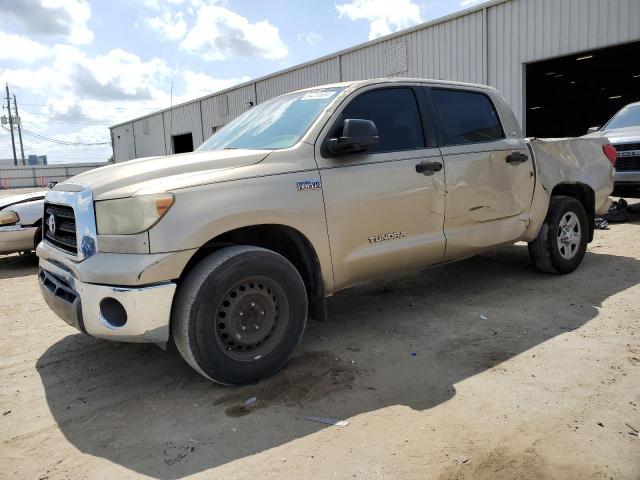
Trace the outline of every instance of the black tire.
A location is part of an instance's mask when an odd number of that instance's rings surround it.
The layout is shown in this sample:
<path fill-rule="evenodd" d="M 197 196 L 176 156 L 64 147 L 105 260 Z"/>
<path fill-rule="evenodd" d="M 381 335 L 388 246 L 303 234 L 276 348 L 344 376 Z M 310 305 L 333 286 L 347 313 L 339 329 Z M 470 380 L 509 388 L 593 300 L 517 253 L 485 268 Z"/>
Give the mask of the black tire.
<path fill-rule="evenodd" d="M 204 376 L 218 383 L 234 385 L 252 383 L 272 375 L 279 371 L 292 355 L 303 334 L 307 317 L 307 297 L 304 284 L 296 268 L 284 257 L 272 251 L 252 246 L 233 246 L 219 250 L 203 259 L 188 274 L 178 290 L 172 311 L 172 333 L 176 346 L 183 357 L 193 368 Z"/>
<path fill-rule="evenodd" d="M 35 251 L 37 248 L 37 247 L 42 240 L 42 228 L 40 227 L 38 227 L 34 236 L 34 246 L 33 250 Z"/>
<path fill-rule="evenodd" d="M 528 244 L 530 257 L 537 268 L 544 272 L 566 274 L 575 270 L 581 263 L 586 252 L 589 234 L 589 223 L 584 206 L 576 198 L 565 196 L 553 196 L 550 202 L 548 213 L 536 239 Z M 567 224 L 567 219 L 577 219 L 575 229 Z M 569 230 L 563 230 L 566 226 Z"/>

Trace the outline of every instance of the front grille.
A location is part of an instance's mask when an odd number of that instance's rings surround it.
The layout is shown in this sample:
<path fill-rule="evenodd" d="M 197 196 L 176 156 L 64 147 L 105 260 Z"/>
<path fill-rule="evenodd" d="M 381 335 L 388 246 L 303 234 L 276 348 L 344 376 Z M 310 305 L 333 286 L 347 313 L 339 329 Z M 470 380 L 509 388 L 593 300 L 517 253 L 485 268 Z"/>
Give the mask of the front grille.
<path fill-rule="evenodd" d="M 76 224 L 74 211 L 72 207 L 45 203 L 43 222 L 43 237 L 45 241 L 60 249 L 72 254 L 77 255 Z M 50 229 L 55 224 L 55 231 Z"/>
<path fill-rule="evenodd" d="M 619 157 L 617 158 L 615 167 L 617 171 L 640 170 L 640 156 L 635 156 L 633 157 Z"/>
<path fill-rule="evenodd" d="M 635 150 L 640 150 L 640 143 L 627 143 L 625 144 L 620 144 L 614 145 L 614 146 L 618 152 L 624 151 Z"/>
<path fill-rule="evenodd" d="M 616 161 L 616 171 L 631 171 L 640 170 L 640 143 L 626 143 L 624 144 L 620 144 L 614 145 L 618 154 Z"/>

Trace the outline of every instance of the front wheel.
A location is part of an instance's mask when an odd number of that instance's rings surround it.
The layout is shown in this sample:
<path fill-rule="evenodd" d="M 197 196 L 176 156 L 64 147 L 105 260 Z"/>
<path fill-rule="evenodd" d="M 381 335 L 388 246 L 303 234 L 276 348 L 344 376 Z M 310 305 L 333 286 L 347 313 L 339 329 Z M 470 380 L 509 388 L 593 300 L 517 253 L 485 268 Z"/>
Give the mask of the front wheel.
<path fill-rule="evenodd" d="M 566 274 L 575 270 L 583 260 L 587 247 L 589 232 L 589 224 L 584 206 L 576 198 L 565 196 L 555 196 L 551 198 L 548 212 L 545 220 L 536 239 L 529 243 L 529 253 L 533 262 L 538 269 L 546 272 Z"/>
<path fill-rule="evenodd" d="M 302 337 L 307 317 L 307 297 L 304 284 L 296 268 L 284 257 L 272 251 L 252 246 L 234 246 L 222 249 L 203 259 L 186 277 L 177 294 L 172 313 L 172 334 L 178 349 L 185 360 L 197 371 L 206 377 L 219 383 L 236 385 L 254 382 L 274 374 L 288 361 Z"/>

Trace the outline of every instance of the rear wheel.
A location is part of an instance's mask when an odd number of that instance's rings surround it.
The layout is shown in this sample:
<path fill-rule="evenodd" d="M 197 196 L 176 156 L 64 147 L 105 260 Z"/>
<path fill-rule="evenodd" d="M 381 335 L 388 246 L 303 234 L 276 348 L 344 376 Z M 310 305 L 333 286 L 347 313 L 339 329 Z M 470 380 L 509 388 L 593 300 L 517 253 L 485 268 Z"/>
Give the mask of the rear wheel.
<path fill-rule="evenodd" d="M 287 362 L 301 339 L 306 322 L 307 312 L 307 297 L 303 281 L 295 268 L 287 259 L 272 251 L 252 246 L 235 246 L 222 249 L 205 258 L 187 275 L 178 292 L 172 313 L 172 331 L 177 348 L 188 363 L 205 377 L 223 384 L 240 384 L 253 382 L 276 373 Z"/>
<path fill-rule="evenodd" d="M 546 272 L 567 274 L 575 270 L 583 260 L 587 247 L 589 232 L 589 225 L 586 212 L 582 203 L 573 197 L 563 196 L 555 196 L 551 198 L 549 209 L 545 220 L 536 239 L 529 243 L 529 251 L 531 259 L 538 269 Z"/>

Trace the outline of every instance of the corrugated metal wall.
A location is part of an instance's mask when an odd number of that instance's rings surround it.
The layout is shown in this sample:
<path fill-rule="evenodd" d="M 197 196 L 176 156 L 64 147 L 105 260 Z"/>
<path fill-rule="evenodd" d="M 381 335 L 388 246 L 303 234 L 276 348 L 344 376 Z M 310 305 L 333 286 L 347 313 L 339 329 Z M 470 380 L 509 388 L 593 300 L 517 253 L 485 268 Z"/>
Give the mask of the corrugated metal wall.
<path fill-rule="evenodd" d="M 136 156 L 133 133 L 133 123 L 128 123 L 126 124 L 120 125 L 111 129 L 114 157 L 115 161 L 123 161 L 138 157 Z"/>
<path fill-rule="evenodd" d="M 335 83 L 340 81 L 340 66 L 338 57 L 322 60 L 317 63 L 280 74 L 276 74 L 268 78 L 257 82 L 256 87 L 259 103 L 285 93 L 305 88 L 315 86 L 331 83 Z"/>
<path fill-rule="evenodd" d="M 47 165 L 21 166 L 17 167 L 0 168 L 0 189 L 41 187 L 45 188 L 50 181 L 60 182 L 79 174 L 89 170 L 107 165 L 107 163 L 81 163 L 83 164 Z"/>
<path fill-rule="evenodd" d="M 462 81 L 490 84 L 501 91 L 522 123 L 524 96 L 524 63 L 640 40 L 640 0 L 497 0 L 462 14 L 436 21 L 321 59 L 315 62 L 290 69 L 174 109 L 173 118 L 173 134 L 192 132 L 195 147 L 211 135 L 212 128 L 224 125 L 248 108 L 248 102 L 260 102 L 293 90 L 334 82 L 390 76 L 402 76 Z M 113 127 L 116 162 L 161 151 L 162 145 L 156 132 L 140 137 L 137 120 L 135 126 L 136 139 L 135 152 L 128 136 L 120 132 L 131 124 Z M 164 133 L 168 150 L 171 144 L 168 112 L 164 112 Z M 159 143 L 150 147 L 146 142 Z"/>
<path fill-rule="evenodd" d="M 213 127 L 219 128 L 248 109 L 250 101 L 256 104 L 255 91 L 254 84 L 247 85 L 249 86 L 240 87 L 225 94 L 209 97 L 201 101 L 202 109 L 202 119 L 204 127 L 204 136 L 206 140 L 213 132 Z"/>
<path fill-rule="evenodd" d="M 640 0 L 513 0 L 488 8 L 488 83 L 502 92 L 522 123 L 524 99 L 523 76 L 523 64 L 544 59 L 595 49 L 640 39 Z"/>
<path fill-rule="evenodd" d="M 135 151 L 138 158 L 142 157 L 162 155 L 166 155 L 169 149 L 166 147 L 162 114 L 156 114 L 151 116 L 138 120 L 133 123 L 133 130 L 135 138 Z"/>
<path fill-rule="evenodd" d="M 195 150 L 203 141 L 203 130 L 200 107 L 200 102 L 195 102 L 174 107 L 171 111 L 166 111 L 163 113 L 164 119 L 165 142 L 169 153 L 173 153 L 172 148 L 172 136 L 188 133 L 192 133 L 193 145 Z"/>
<path fill-rule="evenodd" d="M 485 82 L 483 71 L 485 62 L 483 12 L 479 11 L 462 17 L 455 18 L 447 22 L 435 25 L 431 28 L 413 32 L 408 35 L 409 45 L 409 76 L 414 77 L 481 83 Z"/>

